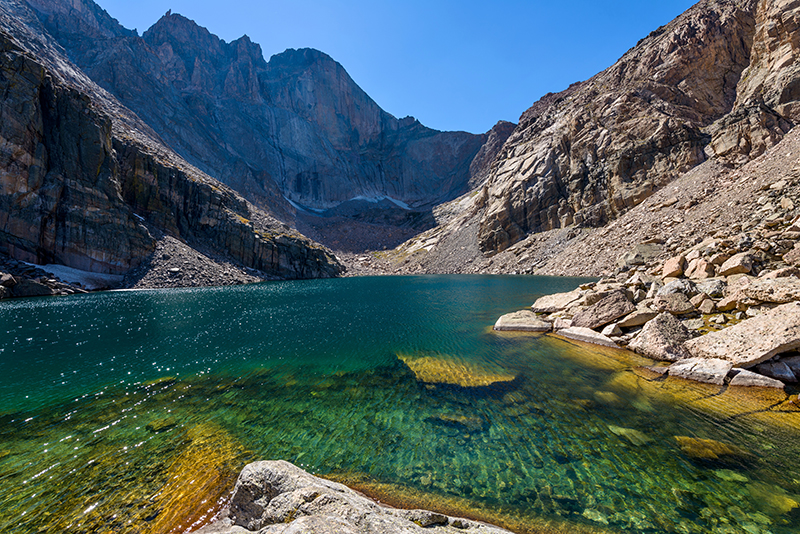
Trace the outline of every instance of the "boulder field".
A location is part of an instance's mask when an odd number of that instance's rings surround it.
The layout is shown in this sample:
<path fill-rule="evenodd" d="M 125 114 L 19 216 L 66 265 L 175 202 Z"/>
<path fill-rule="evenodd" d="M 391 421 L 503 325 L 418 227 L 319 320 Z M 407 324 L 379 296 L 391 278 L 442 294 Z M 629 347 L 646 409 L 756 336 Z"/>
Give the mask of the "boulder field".
<path fill-rule="evenodd" d="M 655 265 L 642 263 L 613 277 L 582 285 L 571 292 L 542 296 L 527 310 L 506 315 L 498 320 L 494 330 L 549 331 L 564 338 L 607 346 L 626 348 L 651 359 L 670 363 L 668 368 L 658 367 L 670 376 L 721 385 L 771 387 L 780 388 L 797 382 L 800 375 L 800 295 L 800 248 L 787 246 L 800 230 L 799 218 L 786 228 L 758 241 L 745 233 L 737 240 L 706 240 Z M 632 261 L 646 252 L 644 245 L 628 253 Z"/>

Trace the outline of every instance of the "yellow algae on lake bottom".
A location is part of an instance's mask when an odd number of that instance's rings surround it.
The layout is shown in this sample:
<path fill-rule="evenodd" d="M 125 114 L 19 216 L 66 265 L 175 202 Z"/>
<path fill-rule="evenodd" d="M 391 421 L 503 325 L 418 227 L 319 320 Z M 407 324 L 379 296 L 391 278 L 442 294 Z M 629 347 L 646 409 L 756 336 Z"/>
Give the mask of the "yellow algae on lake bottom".
<path fill-rule="evenodd" d="M 464 387 L 483 387 L 501 383 L 511 382 L 516 379 L 516 375 L 502 370 L 495 370 L 479 364 L 443 355 L 430 355 L 430 353 L 421 353 L 409 354 L 401 353 L 396 356 L 409 367 L 419 381 L 429 384 L 446 384 Z"/>

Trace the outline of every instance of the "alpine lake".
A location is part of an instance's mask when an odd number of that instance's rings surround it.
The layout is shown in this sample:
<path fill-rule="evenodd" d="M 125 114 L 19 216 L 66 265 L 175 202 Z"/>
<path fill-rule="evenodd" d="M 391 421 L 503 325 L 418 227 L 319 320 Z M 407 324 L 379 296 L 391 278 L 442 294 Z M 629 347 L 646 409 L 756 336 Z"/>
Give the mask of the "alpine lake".
<path fill-rule="evenodd" d="M 343 482 L 389 505 L 425 508 L 487 521 L 520 533 L 579 532 L 800 533 L 800 412 L 796 392 L 711 386 L 658 376 L 641 368 L 654 363 L 629 352 L 569 342 L 549 335 L 496 333 L 491 328 L 498 316 L 527 307 L 542 294 L 569 291 L 588 279 L 509 276 L 417 276 L 278 282 L 219 288 L 149 291 L 120 291 L 0 302 L 0 533 L 142 533 L 188 532 L 210 521 L 226 505 L 241 467 L 254 460 L 285 459 L 317 475 Z"/>

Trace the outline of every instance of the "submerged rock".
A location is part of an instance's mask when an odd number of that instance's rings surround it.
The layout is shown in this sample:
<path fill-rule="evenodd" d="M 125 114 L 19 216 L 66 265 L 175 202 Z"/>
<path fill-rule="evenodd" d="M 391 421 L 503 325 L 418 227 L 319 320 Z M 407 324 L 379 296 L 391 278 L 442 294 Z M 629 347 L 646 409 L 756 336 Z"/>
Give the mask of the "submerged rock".
<path fill-rule="evenodd" d="M 398 358 L 406 364 L 419 381 L 431 384 L 446 384 L 464 387 L 483 387 L 501 383 L 511 382 L 516 379 L 516 375 L 501 371 L 496 371 L 474 363 L 434 356 L 418 356 L 402 354 L 398 354 Z"/>
<path fill-rule="evenodd" d="M 609 425 L 609 430 L 614 434 L 626 440 L 636 446 L 641 446 L 651 441 L 651 438 L 642 432 L 638 430 L 630 428 L 621 427 L 613 425 Z"/>
<path fill-rule="evenodd" d="M 263 461 L 248 464 L 241 472 L 235 486 L 228 516 L 199 530 L 197 534 L 239 534 L 262 530 L 274 534 L 302 533 L 379 534 L 399 534 L 460 532 L 479 534 L 510 534 L 505 530 L 465 519 L 455 518 L 424 510 L 404 510 L 385 507 L 344 485 L 316 477 L 285 461 Z"/>
<path fill-rule="evenodd" d="M 578 327 L 573 326 L 573 327 L 558 330 L 557 335 L 570 339 L 578 341 L 616 348 L 617 346 L 615 342 L 608 337 L 602 334 L 588 328 Z"/>
<path fill-rule="evenodd" d="M 529 310 L 522 310 L 501 316 L 494 325 L 493 329 L 497 331 L 512 331 L 535 332 L 549 332 L 552 328 L 551 323 L 542 320 L 533 312 Z"/>
<path fill-rule="evenodd" d="M 698 459 L 714 460 L 729 456 L 746 456 L 745 452 L 737 447 L 710 439 L 704 439 L 685 436 L 674 436 L 682 452 L 691 458 Z"/>

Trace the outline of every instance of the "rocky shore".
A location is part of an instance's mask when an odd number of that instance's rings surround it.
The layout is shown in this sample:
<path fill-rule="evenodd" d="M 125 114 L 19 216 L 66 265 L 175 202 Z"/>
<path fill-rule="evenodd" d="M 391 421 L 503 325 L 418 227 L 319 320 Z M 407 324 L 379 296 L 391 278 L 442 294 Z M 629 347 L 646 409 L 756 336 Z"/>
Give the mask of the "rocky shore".
<path fill-rule="evenodd" d="M 343 485 L 314 476 L 286 461 L 263 461 L 248 464 L 239 475 L 228 510 L 221 519 L 199 530 L 196 534 L 244 534 L 254 532 L 261 534 L 299 533 L 303 532 L 349 534 L 392 534 L 441 533 L 510 534 L 506 530 L 462 518 L 456 518 L 424 510 L 404 510 L 386 507 Z"/>
<path fill-rule="evenodd" d="M 661 253 L 662 243 L 658 240 L 636 246 L 621 258 L 615 276 L 581 286 L 571 292 L 542 296 L 530 308 L 501 317 L 495 326 L 496 330 L 551 332 L 564 338 L 613 347 L 627 348 L 654 360 L 671 363 L 668 367 L 660 364 L 650 369 L 657 373 L 721 385 L 785 388 L 786 384 L 796 384 L 800 375 L 800 295 L 800 221 L 800 217 L 787 226 L 777 219 L 770 230 L 740 234 L 736 239 L 706 239 L 660 262 L 653 259 Z"/>

